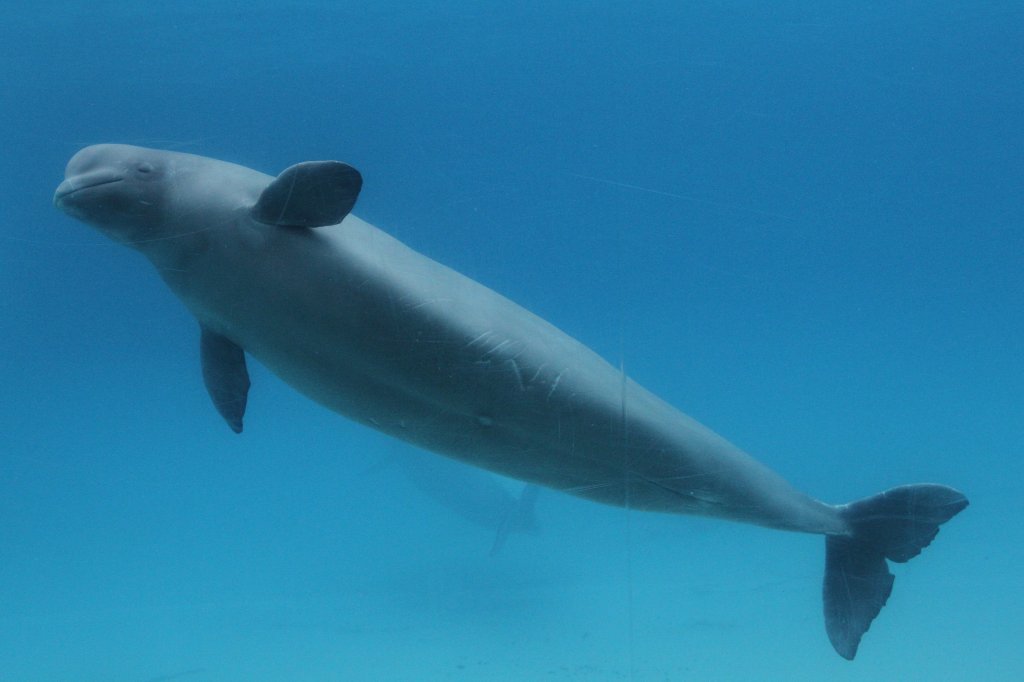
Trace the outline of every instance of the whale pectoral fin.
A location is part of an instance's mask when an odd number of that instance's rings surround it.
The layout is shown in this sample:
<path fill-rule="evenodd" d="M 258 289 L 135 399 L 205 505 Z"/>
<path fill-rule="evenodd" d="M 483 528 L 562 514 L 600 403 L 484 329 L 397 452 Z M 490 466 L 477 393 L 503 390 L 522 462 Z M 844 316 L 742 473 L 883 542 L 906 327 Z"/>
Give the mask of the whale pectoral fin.
<path fill-rule="evenodd" d="M 354 168 L 339 161 L 312 161 L 293 165 L 281 173 L 262 193 L 252 210 L 252 217 L 262 223 L 281 226 L 318 227 L 339 223 L 352 210 L 362 185 L 361 174 Z"/>
<path fill-rule="evenodd" d="M 241 433 L 243 426 L 243 420 L 250 383 L 243 349 L 225 337 L 202 327 L 200 345 L 202 373 L 206 388 L 217 410 L 235 433 Z"/>

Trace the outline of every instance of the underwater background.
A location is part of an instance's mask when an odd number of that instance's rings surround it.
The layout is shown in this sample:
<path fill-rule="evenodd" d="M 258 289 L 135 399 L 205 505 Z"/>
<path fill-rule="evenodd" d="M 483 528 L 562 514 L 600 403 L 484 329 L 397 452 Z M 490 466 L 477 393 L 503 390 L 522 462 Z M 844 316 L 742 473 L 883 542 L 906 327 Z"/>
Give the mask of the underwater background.
<path fill-rule="evenodd" d="M 0 28 L 3 70 L 0 241 L 0 681 L 541 680 L 1024 680 L 1024 520 L 1024 85 L 1024 6 L 1018 0 L 977 2 L 120 2 L 6 3 Z M 643 515 L 541 490 L 535 505 L 540 534 L 511 534 L 496 553 L 494 524 L 461 508 L 451 492 L 474 487 L 515 497 L 520 485 L 419 452 L 333 415 L 292 391 L 251 359 L 253 383 L 244 435 L 232 434 L 209 403 L 198 368 L 198 326 L 142 258 L 52 208 L 52 194 L 72 153 L 96 142 L 124 142 L 223 158 L 273 174 L 298 161 L 331 158 L 354 164 L 366 181 L 355 212 L 413 247 L 501 292 L 585 342 L 648 388 L 733 441 L 813 496 L 838 504 L 909 482 L 940 482 L 963 490 L 972 502 L 916 560 L 897 566 L 894 592 L 851 663 L 835 655 L 823 630 L 821 596 L 822 538 L 698 518 Z"/>

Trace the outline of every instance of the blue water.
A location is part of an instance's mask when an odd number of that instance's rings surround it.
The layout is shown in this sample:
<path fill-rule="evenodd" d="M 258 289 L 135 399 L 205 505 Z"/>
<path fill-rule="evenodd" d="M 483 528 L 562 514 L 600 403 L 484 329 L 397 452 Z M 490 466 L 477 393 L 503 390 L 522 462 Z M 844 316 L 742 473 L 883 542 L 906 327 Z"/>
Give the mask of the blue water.
<path fill-rule="evenodd" d="M 1021 489 L 1024 472 L 1024 88 L 1024 6 L 1019 2 L 803 3 L 411 2 L 45 2 L 5 7 L 0 28 L 3 130 L 0 163 L 0 382 L 0 681 L 555 680 L 1024 680 Z M 500 291 L 584 341 L 646 386 L 740 445 L 813 496 L 838 504 L 905 482 L 938 481 L 962 489 L 973 502 L 919 558 L 895 568 L 896 589 L 851 664 L 835 655 L 821 625 L 821 539 L 711 520 L 626 513 L 550 492 L 537 501 L 541 536 L 515 534 L 491 557 L 494 531 L 439 504 L 396 468 L 408 448 L 334 416 L 293 392 L 256 363 L 245 434 L 232 435 L 208 403 L 198 369 L 197 326 L 141 258 L 53 209 L 50 200 L 69 156 L 86 144 L 117 141 L 179 150 L 235 161 L 273 174 L 302 159 L 339 158 L 361 169 L 366 182 L 355 212 L 414 247 Z"/>

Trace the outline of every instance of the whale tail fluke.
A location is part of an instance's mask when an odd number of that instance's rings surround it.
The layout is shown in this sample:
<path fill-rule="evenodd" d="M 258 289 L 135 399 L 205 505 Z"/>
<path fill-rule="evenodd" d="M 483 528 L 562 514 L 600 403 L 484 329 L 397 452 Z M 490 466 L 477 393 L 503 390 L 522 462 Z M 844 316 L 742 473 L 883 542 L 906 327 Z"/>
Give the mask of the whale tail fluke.
<path fill-rule="evenodd" d="M 826 565 L 823 589 L 825 621 L 829 638 L 837 652 L 846 659 L 854 659 L 861 638 L 886 602 L 891 592 L 894 577 L 888 570 L 887 560 L 903 563 L 916 556 L 935 538 L 940 526 L 966 507 L 969 503 L 965 496 L 952 488 L 930 484 L 920 484 L 897 487 L 838 508 L 851 530 L 849 535 L 826 536 Z"/>

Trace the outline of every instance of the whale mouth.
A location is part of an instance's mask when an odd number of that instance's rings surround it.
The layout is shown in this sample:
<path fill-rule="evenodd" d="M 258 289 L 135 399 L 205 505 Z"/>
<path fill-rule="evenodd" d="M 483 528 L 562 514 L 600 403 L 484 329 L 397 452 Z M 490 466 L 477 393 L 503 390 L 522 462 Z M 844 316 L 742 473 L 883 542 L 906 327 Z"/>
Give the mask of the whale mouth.
<path fill-rule="evenodd" d="M 58 187 L 55 192 L 53 200 L 54 204 L 60 205 L 63 200 L 76 193 L 106 185 L 122 182 L 125 178 L 118 176 L 110 176 L 87 181 L 83 185 L 81 181 L 77 182 L 72 178 L 64 180 Z"/>

